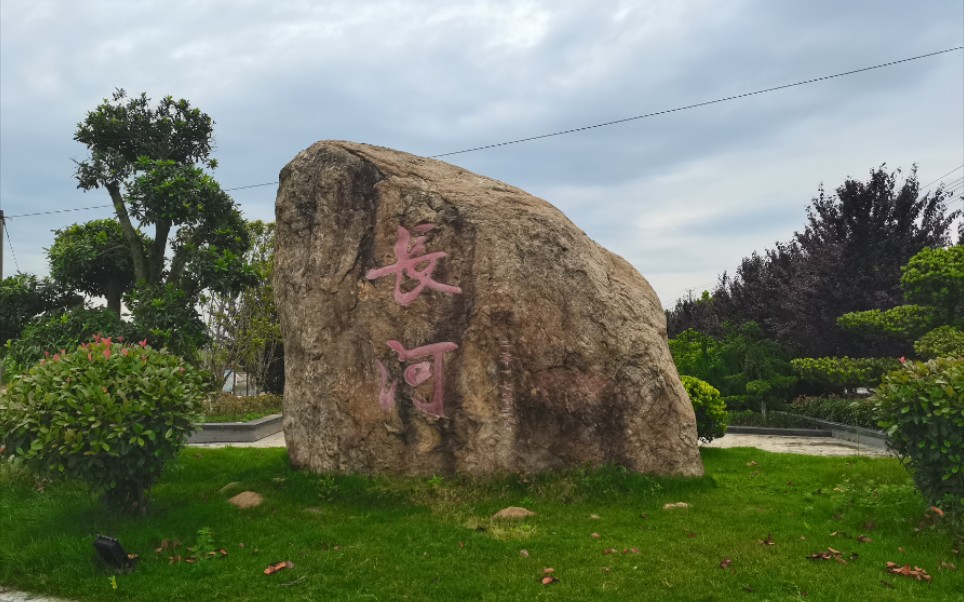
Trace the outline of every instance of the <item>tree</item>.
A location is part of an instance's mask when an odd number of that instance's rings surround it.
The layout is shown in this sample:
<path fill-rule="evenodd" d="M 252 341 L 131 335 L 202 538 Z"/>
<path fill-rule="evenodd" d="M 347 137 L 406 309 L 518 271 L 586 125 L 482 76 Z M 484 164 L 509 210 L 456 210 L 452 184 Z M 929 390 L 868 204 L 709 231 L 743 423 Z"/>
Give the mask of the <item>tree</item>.
<path fill-rule="evenodd" d="M 117 89 L 110 100 L 106 99 L 78 125 L 74 139 L 88 147 L 90 157 L 77 163 L 76 177 L 80 188 L 86 191 L 103 187 L 109 194 L 126 247 L 135 279 L 139 285 L 150 287 L 170 284 L 184 291 L 190 300 L 205 288 L 221 291 L 239 290 L 250 278 L 241 258 L 250 242 L 238 207 L 206 171 L 216 168 L 216 161 L 210 158 L 213 136 L 213 120 L 186 100 L 166 97 L 153 108 L 146 94 L 129 98 L 123 89 Z M 142 226 L 154 225 L 153 237 L 142 236 L 132 219 Z M 173 251 L 170 261 L 164 260 L 168 243 Z"/>
<path fill-rule="evenodd" d="M 897 306 L 887 310 L 873 310 L 843 314 L 838 320 L 839 325 L 847 331 L 866 338 L 887 337 L 906 343 L 915 339 L 914 348 L 921 355 L 934 357 L 942 355 L 959 355 L 964 337 L 964 245 L 939 249 L 926 248 L 912 257 L 902 270 L 901 285 L 904 298 L 910 304 Z"/>
<path fill-rule="evenodd" d="M 20 273 L 0 280 L 0 347 L 9 340 L 17 339 L 26 325 L 33 319 L 47 312 L 64 310 L 82 304 L 81 298 L 64 290 L 55 283 L 47 279 L 39 279 L 34 275 Z"/>
<path fill-rule="evenodd" d="M 118 221 L 113 219 L 100 219 L 81 224 L 74 224 L 56 232 L 55 242 L 47 251 L 51 275 L 54 279 L 68 287 L 89 295 L 106 297 L 108 308 L 120 316 L 122 295 L 130 290 L 134 283 L 134 274 L 130 250 Z"/>
<path fill-rule="evenodd" d="M 836 321 L 837 317 L 849 312 L 890 308 L 901 303 L 900 280 L 901 268 L 914 254 L 927 247 L 942 247 L 948 245 L 952 223 L 961 212 L 946 210 L 948 194 L 941 188 L 920 197 L 915 168 L 901 185 L 896 184 L 900 171 L 889 173 L 882 167 L 871 171 L 867 182 L 848 179 L 831 195 L 821 187 L 808 210 L 807 226 L 789 242 L 743 260 L 732 278 L 724 274 L 712 295 L 712 307 L 718 323 L 755 321 L 794 356 L 878 355 L 892 350 L 863 345 L 841 330 Z M 687 324 L 669 320 L 678 329 Z"/>
<path fill-rule="evenodd" d="M 205 359 L 205 365 L 212 373 L 219 375 L 224 373 L 225 367 L 240 368 L 263 389 L 277 389 L 268 385 L 269 375 L 276 364 L 284 361 L 279 319 L 275 305 L 272 283 L 274 248 L 274 224 L 258 220 L 246 223 L 252 240 L 251 248 L 244 260 L 251 266 L 257 278 L 253 285 L 247 287 L 237 295 L 213 294 L 208 296 L 205 313 L 208 317 L 209 351 Z"/>

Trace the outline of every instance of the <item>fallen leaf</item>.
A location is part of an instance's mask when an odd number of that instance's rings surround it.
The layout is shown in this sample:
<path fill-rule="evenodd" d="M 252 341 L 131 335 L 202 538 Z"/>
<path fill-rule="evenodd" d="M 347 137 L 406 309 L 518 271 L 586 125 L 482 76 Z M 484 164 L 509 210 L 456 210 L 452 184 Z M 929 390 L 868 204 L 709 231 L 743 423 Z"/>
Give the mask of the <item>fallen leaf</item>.
<path fill-rule="evenodd" d="M 225 557 L 228 556 L 228 553 L 226 549 L 222 548 L 218 551 L 221 557 Z"/>
<path fill-rule="evenodd" d="M 524 549 L 521 549 L 519 553 L 520 557 L 524 558 L 528 558 L 530 555 L 528 550 Z"/>
<path fill-rule="evenodd" d="M 294 564 L 290 561 L 285 561 L 269 565 L 264 571 L 264 575 L 270 575 L 285 569 L 293 568 Z"/>
<path fill-rule="evenodd" d="M 872 538 L 869 537 L 865 535 L 857 535 L 859 536 L 855 539 L 859 542 L 862 543 L 871 543 L 873 542 Z"/>
<path fill-rule="evenodd" d="M 614 548 L 608 548 L 604 550 L 603 549 L 603 554 L 606 555 L 617 553 L 617 550 Z"/>
<path fill-rule="evenodd" d="M 631 554 L 640 554 L 640 550 L 637 548 L 634 547 L 629 550 Z M 953 565 L 950 566 L 953 568 Z"/>
<path fill-rule="evenodd" d="M 746 464 L 746 465 L 750 467 L 754 467 L 758 465 L 757 462 L 751 460 L 751 461 Z"/>
<path fill-rule="evenodd" d="M 589 517 L 590 520 L 600 520 L 600 516 L 596 514 L 591 514 Z"/>
<path fill-rule="evenodd" d="M 238 546 L 240 548 L 244 548 L 245 546 L 245 544 L 243 543 L 239 543 Z"/>
<path fill-rule="evenodd" d="M 721 561 L 720 566 L 721 569 L 725 569 L 729 567 L 732 563 L 732 559 L 726 558 Z"/>
<path fill-rule="evenodd" d="M 915 565 L 912 570 L 909 564 L 900 565 L 888 561 L 886 564 L 886 569 L 888 573 L 901 575 L 912 578 L 918 581 L 931 581 L 932 577 L 922 568 Z"/>
<path fill-rule="evenodd" d="M 758 543 L 765 546 L 771 546 L 775 545 L 775 543 L 772 537 L 772 534 L 768 534 L 766 539 L 762 540 L 758 540 Z"/>
<path fill-rule="evenodd" d="M 945 514 L 940 508 L 935 506 L 930 506 L 930 510 L 934 511 L 939 517 L 944 518 Z"/>
<path fill-rule="evenodd" d="M 695 538 L 697 535 L 697 533 L 693 532 L 688 532 L 686 535 L 687 538 Z"/>
<path fill-rule="evenodd" d="M 523 519 L 537 514 L 523 507 L 511 507 L 511 506 L 501 510 L 494 514 L 491 518 L 496 520 L 505 519 L 514 520 Z"/>
<path fill-rule="evenodd" d="M 945 561 L 941 561 L 939 569 L 945 570 L 943 569 L 949 570 L 956 570 L 956 565 L 952 563 L 949 563 Z"/>
<path fill-rule="evenodd" d="M 550 567 L 546 568 L 544 568 L 543 573 L 544 574 L 551 574 L 555 573 L 555 569 Z"/>
<path fill-rule="evenodd" d="M 608 567 L 603 567 L 602 570 L 602 572 L 607 573 L 611 572 L 611 569 Z"/>
<path fill-rule="evenodd" d="M 541 581 L 542 585 L 546 586 L 559 581 L 556 577 L 550 575 L 542 578 Z"/>
<path fill-rule="evenodd" d="M 460 541 L 458 543 L 458 547 L 461 549 L 463 549 L 465 546 L 464 542 Z"/>
<path fill-rule="evenodd" d="M 806 541 L 806 537 L 804 536 L 800 536 L 800 541 Z"/>
<path fill-rule="evenodd" d="M 905 552 L 905 548 L 901 546 L 899 547 L 898 548 L 898 552 L 903 553 Z"/>
<path fill-rule="evenodd" d="M 675 503 L 670 503 L 664 504 L 663 508 L 664 510 L 681 509 L 686 509 L 690 507 L 689 503 L 683 502 L 679 502 Z"/>

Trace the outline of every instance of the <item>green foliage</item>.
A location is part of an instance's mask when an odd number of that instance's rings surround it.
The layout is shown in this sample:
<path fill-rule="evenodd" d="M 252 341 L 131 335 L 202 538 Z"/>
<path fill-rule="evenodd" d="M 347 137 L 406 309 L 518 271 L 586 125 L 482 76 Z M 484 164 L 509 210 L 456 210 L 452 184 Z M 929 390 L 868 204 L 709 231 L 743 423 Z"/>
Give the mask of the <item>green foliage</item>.
<path fill-rule="evenodd" d="M 934 307 L 939 310 L 944 324 L 957 325 L 957 321 L 964 316 L 964 246 L 958 246 L 943 248 L 928 248 L 915 255 L 902 270 L 901 286 L 906 301 Z"/>
<path fill-rule="evenodd" d="M 668 343 L 679 372 L 704 380 L 718 389 L 732 410 L 747 404 L 753 404 L 765 409 L 769 405 L 777 404 L 788 398 L 797 379 L 790 374 L 790 367 L 785 353 L 776 342 L 766 337 L 757 324 L 750 322 L 740 325 L 724 324 L 723 335 L 718 339 L 691 329 L 683 332 Z"/>
<path fill-rule="evenodd" d="M 964 332 L 952 326 L 946 325 L 932 330 L 914 342 L 914 350 L 921 356 L 928 359 L 940 357 L 964 357 Z"/>
<path fill-rule="evenodd" d="M 139 333 L 144 333 L 153 345 L 163 348 L 192 362 L 196 360 L 197 351 L 206 341 L 205 327 L 186 292 L 169 283 L 157 287 L 137 286 L 132 294 L 132 313 L 134 329 Z"/>
<path fill-rule="evenodd" d="M 113 312 L 105 308 L 90 309 L 82 307 L 77 307 L 61 314 L 41 318 L 30 323 L 24 328 L 20 338 L 7 342 L 4 364 L 6 370 L 12 375 L 21 374 L 44 357 L 72 349 L 89 340 L 94 333 L 115 339 L 134 338 L 135 334 L 130 324 L 124 322 Z"/>
<path fill-rule="evenodd" d="M 75 224 L 57 231 L 54 243 L 47 251 L 51 275 L 53 279 L 72 289 L 94 296 L 105 297 L 110 308 L 120 315 L 122 295 L 134 285 L 134 275 L 129 249 L 119 222 L 115 219 L 100 219 L 81 224 Z"/>
<path fill-rule="evenodd" d="M 754 321 L 794 356 L 897 355 L 892 340 L 858 338 L 842 329 L 836 319 L 845 313 L 892 307 L 903 302 L 900 286 L 901 269 L 915 254 L 928 247 L 943 247 L 950 243 L 951 225 L 961 212 L 948 210 L 947 201 L 952 197 L 943 189 L 921 195 L 915 168 L 902 183 L 897 181 L 900 171 L 889 173 L 883 166 L 872 170 L 867 181 L 848 179 L 834 191 L 826 191 L 822 186 L 808 208 L 806 227 L 795 234 L 793 240 L 742 260 L 734 275 L 723 274 L 712 294 L 712 304 L 679 301 L 667 320 L 671 334 L 688 327 L 696 327 L 716 335 L 713 324 Z"/>
<path fill-rule="evenodd" d="M 725 434 L 727 423 L 727 415 L 726 406 L 718 390 L 706 382 L 694 377 L 682 375 L 681 380 L 691 401 L 696 417 L 697 432 L 699 440 L 708 443 L 714 439 L 721 437 Z"/>
<path fill-rule="evenodd" d="M 916 484 L 927 500 L 949 512 L 964 512 L 964 359 L 939 358 L 925 362 L 907 362 L 902 368 L 886 374 L 875 396 L 880 417 L 879 425 L 886 430 L 891 446 L 911 470 Z"/>
<path fill-rule="evenodd" d="M 898 367 L 898 360 L 894 358 L 870 358 L 825 357 L 821 358 L 799 358 L 791 360 L 791 365 L 794 371 L 800 378 L 801 383 L 811 392 L 819 394 L 832 394 L 855 393 L 857 388 L 863 387 L 871 388 L 877 385 L 884 373 Z"/>
<path fill-rule="evenodd" d="M 20 273 L 0 280 L 0 358 L 4 355 L 3 347 L 9 340 L 18 338 L 26 325 L 33 319 L 43 313 L 80 305 L 82 298 L 64 291 L 57 284 L 47 279 L 39 279 L 34 275 Z"/>
<path fill-rule="evenodd" d="M 857 334 L 870 337 L 880 335 L 894 339 L 912 339 L 920 336 L 936 326 L 940 319 L 938 311 L 932 307 L 916 305 L 902 305 L 886 310 L 875 309 L 859 312 L 853 312 L 845 314 L 837 319 L 838 325 L 845 330 Z"/>
<path fill-rule="evenodd" d="M 857 399 L 842 397 L 800 397 L 791 402 L 790 409 L 795 413 L 822 420 L 874 429 L 878 428 L 875 402 L 869 398 Z"/>
<path fill-rule="evenodd" d="M 203 406 L 204 422 L 235 422 L 246 421 L 272 414 L 281 413 L 283 409 L 283 396 L 272 394 L 265 394 L 253 396 L 238 396 L 231 394 L 219 393 L 208 397 L 205 401 Z"/>
<path fill-rule="evenodd" d="M 274 224 L 260 221 L 247 222 L 248 231 L 253 244 L 243 260 L 250 266 L 255 277 L 253 284 L 244 288 L 239 294 L 229 293 L 212 293 L 206 297 L 205 313 L 208 317 L 208 330 L 210 344 L 204 355 L 204 365 L 214 374 L 224 374 L 226 367 L 245 372 L 264 391 L 270 380 L 269 375 L 277 358 L 282 343 L 279 318 L 275 304 L 272 282 L 274 247 Z M 276 393 L 283 391 L 283 382 L 281 388 L 271 387 Z"/>
<path fill-rule="evenodd" d="M 146 493 L 161 474 L 165 463 L 175 455 L 192 429 L 200 403 L 205 395 L 202 375 L 176 356 L 154 350 L 143 342 L 137 346 L 117 343 L 108 338 L 95 337 L 95 341 L 43 360 L 11 383 L 4 398 L 0 424 L 4 447 L 13 454 L 14 460 L 41 474 L 82 480 L 96 493 L 104 494 L 106 501 L 128 510 L 144 510 Z"/>

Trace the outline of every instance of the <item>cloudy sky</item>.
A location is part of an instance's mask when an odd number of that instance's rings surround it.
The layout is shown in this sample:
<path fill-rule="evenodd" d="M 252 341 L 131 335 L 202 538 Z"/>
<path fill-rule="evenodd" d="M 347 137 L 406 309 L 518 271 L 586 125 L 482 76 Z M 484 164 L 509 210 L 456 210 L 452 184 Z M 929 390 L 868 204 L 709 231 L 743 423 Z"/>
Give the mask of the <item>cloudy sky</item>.
<path fill-rule="evenodd" d="M 33 216 L 23 214 L 106 205 L 106 192 L 77 190 L 72 160 L 85 158 L 85 148 L 71 139 L 77 123 L 115 88 L 186 98 L 216 120 L 217 179 L 228 189 L 276 181 L 280 169 L 300 150 L 321 139 L 344 139 L 387 146 L 427 156 L 640 115 L 917 56 L 964 45 L 964 3 L 959 0 L 539 0 L 524 1 L 396 0 L 74 0 L 1 0 L 0 5 L 0 207 L 8 216 L 3 275 L 19 270 L 43 274 L 53 229 L 111 214 L 107 208 Z M 555 204 L 598 242 L 629 260 L 653 285 L 667 307 L 685 293 L 711 287 L 720 273 L 733 270 L 740 258 L 788 239 L 805 224 L 805 209 L 821 182 L 831 189 L 882 164 L 907 170 L 916 162 L 922 184 L 939 179 L 960 190 L 964 166 L 964 51 L 957 51 L 855 75 L 569 135 L 447 157 L 447 161 L 522 188 Z M 274 185 L 232 191 L 248 219 L 273 219 Z"/>

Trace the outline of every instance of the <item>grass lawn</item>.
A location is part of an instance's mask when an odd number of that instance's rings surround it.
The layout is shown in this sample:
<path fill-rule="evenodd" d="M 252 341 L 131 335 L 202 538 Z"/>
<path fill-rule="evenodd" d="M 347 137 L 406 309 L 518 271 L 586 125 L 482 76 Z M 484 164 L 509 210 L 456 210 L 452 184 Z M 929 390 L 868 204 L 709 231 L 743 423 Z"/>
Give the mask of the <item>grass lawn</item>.
<path fill-rule="evenodd" d="M 914 532 L 926 508 L 901 467 L 892 459 L 810 457 L 768 453 L 751 449 L 703 449 L 707 477 L 687 480 L 646 478 L 614 468 L 575 471 L 561 475 L 480 481 L 322 476 L 292 471 L 284 449 L 186 449 L 153 491 L 153 504 L 146 518 L 124 518 L 103 508 L 78 485 L 62 483 L 38 487 L 34 480 L 5 466 L 0 474 L 0 584 L 80 600 L 538 600 L 961 600 L 964 596 L 964 563 L 958 555 L 962 536 L 947 522 Z M 114 577 L 95 557 L 92 543 L 97 533 L 113 535 L 142 559 L 134 573 Z M 932 583 L 884 573 L 887 561 L 922 566 L 933 578 Z M 169 560 L 199 543 L 206 549 L 224 549 L 228 555 L 189 564 Z M 241 490 L 255 490 L 265 497 L 263 506 L 241 511 L 225 501 Z M 538 515 L 516 522 L 492 521 L 490 515 L 509 505 L 524 506 Z M 841 561 L 807 558 L 830 548 L 840 551 Z M 295 566 L 265 576 L 265 567 L 288 560 Z M 184 542 L 173 550 L 154 552 L 164 540 Z M 545 568 L 554 568 L 555 583 L 542 585 Z M 690 503 L 687 509 L 664 510 L 664 503 Z"/>

